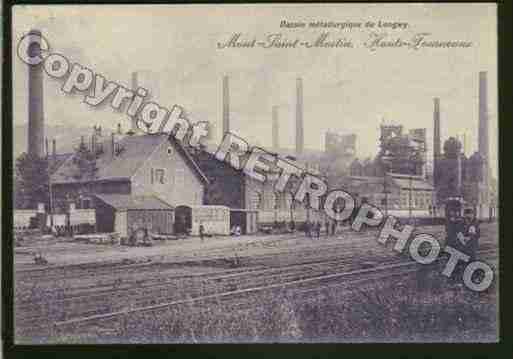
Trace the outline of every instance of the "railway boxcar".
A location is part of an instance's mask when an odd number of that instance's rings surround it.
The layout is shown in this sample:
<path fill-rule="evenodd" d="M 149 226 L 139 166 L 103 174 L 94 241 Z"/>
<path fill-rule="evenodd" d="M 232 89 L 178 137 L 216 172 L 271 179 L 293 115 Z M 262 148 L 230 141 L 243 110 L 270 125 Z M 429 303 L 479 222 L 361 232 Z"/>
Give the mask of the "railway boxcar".
<path fill-rule="evenodd" d="M 225 206 L 210 205 L 194 206 L 187 206 L 183 205 L 176 207 L 175 212 L 176 222 L 174 227 L 176 233 L 187 233 L 193 235 L 199 235 L 199 227 L 202 223 L 205 229 L 205 233 L 216 235 L 230 235 L 230 209 Z"/>

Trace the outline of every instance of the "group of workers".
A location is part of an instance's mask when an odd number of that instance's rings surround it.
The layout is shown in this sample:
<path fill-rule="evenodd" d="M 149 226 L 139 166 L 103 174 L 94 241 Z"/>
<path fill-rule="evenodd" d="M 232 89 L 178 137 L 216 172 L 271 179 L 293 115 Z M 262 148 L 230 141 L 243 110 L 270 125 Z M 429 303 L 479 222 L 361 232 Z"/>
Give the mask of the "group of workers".
<path fill-rule="evenodd" d="M 322 229 L 322 225 L 320 221 L 306 221 L 304 226 L 305 234 L 307 237 L 314 238 L 314 235 L 316 238 L 320 238 L 321 231 Z M 334 235 L 336 234 L 337 224 L 335 221 L 330 222 L 326 221 L 324 226 L 325 230 L 326 236 Z"/>

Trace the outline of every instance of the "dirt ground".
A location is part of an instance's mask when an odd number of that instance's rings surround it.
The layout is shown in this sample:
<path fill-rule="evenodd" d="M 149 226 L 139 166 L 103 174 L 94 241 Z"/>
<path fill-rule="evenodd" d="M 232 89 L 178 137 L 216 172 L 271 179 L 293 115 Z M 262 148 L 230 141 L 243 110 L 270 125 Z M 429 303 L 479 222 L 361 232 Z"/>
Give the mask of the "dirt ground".
<path fill-rule="evenodd" d="M 34 263 L 33 258 L 34 253 L 41 253 L 48 261 L 50 266 L 63 266 L 76 264 L 97 263 L 103 262 L 114 263 L 119 262 L 125 259 L 144 260 L 150 258 L 154 260 L 158 259 L 177 262 L 203 258 L 213 258 L 232 254 L 236 252 L 240 255 L 258 255 L 289 247 L 301 249 L 312 247 L 316 247 L 321 243 L 342 245 L 343 243 L 369 239 L 369 235 L 365 233 L 356 233 L 347 228 L 336 235 L 328 237 L 324 234 L 319 239 L 306 237 L 303 233 L 272 235 L 246 235 L 237 237 L 233 236 L 215 236 L 206 238 L 202 241 L 197 236 L 174 240 L 154 241 L 152 247 L 132 247 L 121 245 L 83 243 L 65 237 L 27 241 L 21 246 L 15 248 L 15 268 L 20 270 L 38 268 Z"/>
<path fill-rule="evenodd" d="M 154 241 L 152 247 L 132 247 L 121 245 L 84 243 L 75 241 L 71 238 L 54 238 L 25 240 L 20 246 L 15 247 L 14 252 L 15 270 L 35 269 L 40 267 L 34 263 L 33 256 L 37 253 L 42 254 L 48 261 L 48 266 L 62 266 L 78 264 L 109 263 L 114 264 L 126 260 L 144 261 L 149 259 L 170 262 L 177 262 L 229 256 L 236 253 L 240 256 L 251 256 L 282 251 L 286 249 L 299 252 L 306 249 L 330 246 L 350 246 L 365 241 L 370 249 L 381 247 L 374 239 L 377 235 L 377 231 L 361 232 L 355 232 L 346 227 L 334 236 L 321 235 L 320 239 L 307 237 L 302 233 L 271 235 L 246 235 L 237 237 L 231 236 L 215 236 L 201 240 L 197 237 L 191 237 L 182 239 Z M 439 237 L 444 237 L 442 227 L 436 226 L 418 227 L 419 232 L 425 231 L 439 234 Z"/>

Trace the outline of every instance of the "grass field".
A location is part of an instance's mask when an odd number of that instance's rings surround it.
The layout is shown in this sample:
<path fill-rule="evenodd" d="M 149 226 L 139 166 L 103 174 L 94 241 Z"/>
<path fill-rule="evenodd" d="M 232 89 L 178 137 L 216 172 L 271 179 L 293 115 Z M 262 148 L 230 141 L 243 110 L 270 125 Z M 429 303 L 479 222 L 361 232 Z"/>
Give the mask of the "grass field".
<path fill-rule="evenodd" d="M 291 291 L 279 291 L 254 297 L 253 305 L 249 309 L 233 310 L 233 303 L 227 305 L 218 301 L 177 306 L 156 313 L 128 315 L 112 325 L 89 327 L 86 336 L 77 330 L 66 335 L 62 333 L 48 340 L 63 343 L 178 343 L 257 342 L 456 342 L 497 342 L 497 302 L 494 287 L 483 293 L 471 292 L 463 286 L 432 276 L 427 279 L 431 284 L 419 289 L 416 277 L 409 278 L 399 283 L 388 282 L 379 284 L 375 283 L 351 290 L 334 288 L 320 290 L 307 300 L 300 298 Z"/>
<path fill-rule="evenodd" d="M 305 285 L 281 286 L 281 284 L 334 274 L 364 270 L 388 263 L 403 263 L 409 259 L 394 252 L 391 245 L 383 246 L 375 242 L 374 233 L 349 233 L 339 237 L 313 240 L 300 235 L 248 237 L 234 240 L 221 238 L 210 242 L 176 242 L 153 248 L 114 248 L 68 243 L 56 243 L 51 259 L 61 266 L 17 271 L 15 303 L 18 313 L 15 317 L 25 324 L 16 326 L 17 343 L 171 343 L 274 342 L 497 342 L 497 288 L 495 284 L 483 293 L 472 292 L 458 282 L 442 277 L 440 265 L 411 267 L 397 275 L 391 275 L 395 270 L 386 270 L 367 276 L 355 276 L 315 281 Z M 94 320 L 78 325 L 55 327 L 56 322 L 111 312 L 123 313 L 110 320 Z M 493 250 L 496 246 L 497 228 L 492 225 L 482 227 L 483 247 Z M 64 257 L 70 259 L 77 248 L 95 261 L 75 266 L 58 261 Z M 125 310 L 174 301 L 181 303 L 153 311 L 137 311 L 125 314 Z M 236 290 L 271 285 L 273 288 L 239 295 Z M 240 255 L 240 263 L 233 268 L 233 253 Z M 442 227 L 423 228 L 439 235 Z"/>

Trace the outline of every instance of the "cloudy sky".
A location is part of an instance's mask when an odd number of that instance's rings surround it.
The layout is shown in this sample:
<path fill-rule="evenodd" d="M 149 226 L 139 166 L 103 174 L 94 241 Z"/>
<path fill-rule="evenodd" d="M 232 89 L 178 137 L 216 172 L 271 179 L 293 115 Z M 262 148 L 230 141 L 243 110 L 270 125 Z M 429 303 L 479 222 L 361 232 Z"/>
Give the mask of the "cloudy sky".
<path fill-rule="evenodd" d="M 271 145 L 271 107 L 278 104 L 281 132 L 280 141 L 283 147 L 294 147 L 295 78 L 303 77 L 304 94 L 305 147 L 320 150 L 324 144 L 324 134 L 327 130 L 358 134 L 357 151 L 360 156 L 374 155 L 377 150 L 379 126 L 383 118 L 386 123 L 403 124 L 406 128 L 427 127 L 429 146 L 432 150 L 432 127 L 433 97 L 441 98 L 442 139 L 466 133 L 468 154 L 477 149 L 478 99 L 478 71 L 488 71 L 491 155 L 494 162 L 497 156 L 497 62 L 496 7 L 492 4 L 339 4 L 317 5 L 225 5 L 133 6 L 16 6 L 13 15 L 13 47 L 32 28 L 39 28 L 54 50 L 112 80 L 129 86 L 131 72 L 140 71 L 140 84 L 150 89 L 156 102 L 169 108 L 176 104 L 182 105 L 194 120 L 205 120 L 217 125 L 216 134 L 219 139 L 222 110 L 221 87 L 222 76 L 228 74 L 230 79 L 232 129 L 254 144 Z M 427 32 L 432 39 L 472 41 L 471 48 L 427 49 L 385 48 L 372 52 L 362 44 L 368 40 L 370 29 L 329 30 L 330 36 L 352 40 L 354 48 L 324 49 L 234 49 L 217 49 L 217 42 L 227 40 L 233 33 L 242 33 L 244 37 L 263 39 L 270 34 L 279 33 L 288 38 L 314 39 L 321 33 L 322 29 L 280 29 L 281 20 L 294 21 L 408 22 L 407 30 L 377 29 L 371 31 L 385 32 L 392 40 L 398 37 L 407 40 L 418 33 Z M 64 95 L 59 89 L 63 82 L 45 77 L 45 111 L 47 124 L 100 125 L 114 128 L 118 122 L 129 127 L 127 115 L 107 108 L 93 109 L 82 102 L 83 95 Z M 14 57 L 15 123 L 27 122 L 27 66 Z"/>

